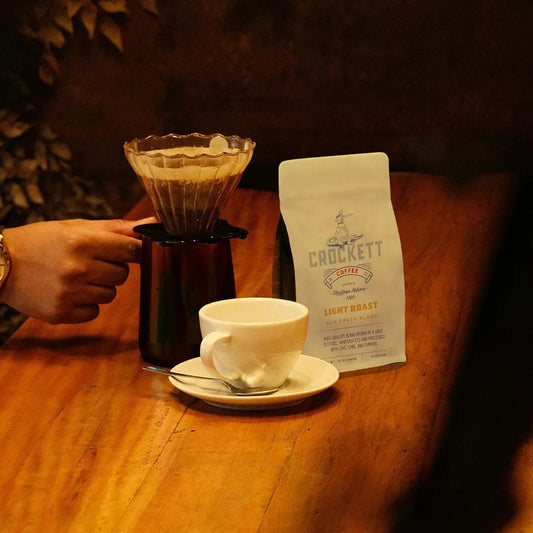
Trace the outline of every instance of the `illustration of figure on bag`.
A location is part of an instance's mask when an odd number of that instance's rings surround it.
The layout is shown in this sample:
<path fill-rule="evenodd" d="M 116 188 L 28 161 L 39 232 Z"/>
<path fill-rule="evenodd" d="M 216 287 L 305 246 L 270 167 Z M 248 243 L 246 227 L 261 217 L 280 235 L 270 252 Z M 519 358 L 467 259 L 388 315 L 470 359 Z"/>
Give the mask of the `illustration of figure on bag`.
<path fill-rule="evenodd" d="M 342 209 L 338 211 L 335 219 L 337 226 L 336 230 L 335 235 L 326 240 L 326 244 L 329 246 L 337 246 L 342 247 L 359 239 L 364 235 L 360 234 L 351 234 L 345 222 L 345 218 L 351 216 L 351 213 L 345 215 Z"/>

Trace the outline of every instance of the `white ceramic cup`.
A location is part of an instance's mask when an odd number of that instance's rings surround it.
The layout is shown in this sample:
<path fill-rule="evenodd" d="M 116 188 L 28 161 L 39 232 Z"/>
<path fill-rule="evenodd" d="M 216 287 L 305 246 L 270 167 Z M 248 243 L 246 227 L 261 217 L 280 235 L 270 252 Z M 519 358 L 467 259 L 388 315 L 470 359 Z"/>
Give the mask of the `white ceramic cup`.
<path fill-rule="evenodd" d="M 200 327 L 203 338 L 200 349 L 201 360 L 207 369 L 213 374 L 223 378 L 235 386 L 244 390 L 267 390 L 279 387 L 285 382 L 299 357 L 306 339 L 308 323 L 308 309 L 303 305 L 294 301 L 272 298 L 236 298 L 213 302 L 202 307 L 199 312 Z"/>

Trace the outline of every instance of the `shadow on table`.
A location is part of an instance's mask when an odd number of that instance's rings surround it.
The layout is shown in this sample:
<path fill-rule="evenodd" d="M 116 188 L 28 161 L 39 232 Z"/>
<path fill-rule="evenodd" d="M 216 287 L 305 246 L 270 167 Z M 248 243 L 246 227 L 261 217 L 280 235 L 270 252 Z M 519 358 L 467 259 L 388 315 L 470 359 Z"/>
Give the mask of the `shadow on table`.
<path fill-rule="evenodd" d="M 98 348 L 98 355 L 102 356 L 111 355 L 121 352 L 138 349 L 137 339 L 131 339 L 123 340 L 113 337 L 108 337 L 104 335 L 72 335 L 74 336 L 52 338 L 46 337 L 36 337 L 34 336 L 11 338 L 5 348 L 19 353 L 16 355 L 21 358 L 31 350 L 32 357 L 41 349 L 47 353 L 51 351 L 57 353 L 90 357 L 94 357 L 95 353 L 91 349 L 93 346 Z M 105 352 L 102 351 L 102 344 L 107 347 Z M 0 353 L 2 349 L 0 346 Z"/>
<path fill-rule="evenodd" d="M 209 404 L 200 399 L 192 398 L 183 392 L 173 391 L 173 395 L 183 404 L 188 408 L 199 412 L 229 417 L 264 417 L 287 416 L 302 414 L 308 414 L 326 408 L 334 403 L 339 394 L 334 387 L 326 390 L 292 405 L 277 408 L 250 410 L 225 408 Z"/>
<path fill-rule="evenodd" d="M 531 305 L 533 301 L 532 272 L 529 258 L 533 256 L 533 242 L 530 205 L 533 192 L 533 185 L 524 181 L 521 188 L 521 194 L 501 251 L 496 260 L 490 285 L 481 304 L 478 322 L 474 330 L 452 393 L 450 418 L 434 464 L 422 483 L 397 503 L 395 533 L 449 532 L 490 533 L 498 531 L 515 516 L 518 510 L 512 494 L 511 477 L 516 454 L 524 442 L 533 435 L 533 405 L 531 401 L 533 382 L 532 335 L 533 327 Z"/>

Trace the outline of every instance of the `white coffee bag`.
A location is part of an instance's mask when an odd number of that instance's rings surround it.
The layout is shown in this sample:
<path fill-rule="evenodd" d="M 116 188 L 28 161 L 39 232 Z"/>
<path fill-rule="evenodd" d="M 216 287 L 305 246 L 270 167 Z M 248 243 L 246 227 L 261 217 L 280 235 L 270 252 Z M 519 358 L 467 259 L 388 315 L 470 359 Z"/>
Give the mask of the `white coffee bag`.
<path fill-rule="evenodd" d="M 370 153 L 283 161 L 279 168 L 279 189 L 281 213 L 287 229 L 294 264 L 296 300 L 309 308 L 309 327 L 304 353 L 322 358 L 332 363 L 340 372 L 366 368 L 405 361 L 405 294 L 401 246 L 390 194 L 388 157 L 383 153 Z"/>

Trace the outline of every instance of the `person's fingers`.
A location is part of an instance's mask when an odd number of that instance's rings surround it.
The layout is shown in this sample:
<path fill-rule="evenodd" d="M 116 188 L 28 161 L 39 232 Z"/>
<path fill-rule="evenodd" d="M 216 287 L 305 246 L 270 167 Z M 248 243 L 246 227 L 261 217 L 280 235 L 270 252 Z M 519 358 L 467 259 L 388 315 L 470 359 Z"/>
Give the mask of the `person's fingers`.
<path fill-rule="evenodd" d="M 64 309 L 59 313 L 54 314 L 41 317 L 36 317 L 53 324 L 71 324 L 87 322 L 96 318 L 99 314 L 100 310 L 98 304 L 80 304 L 75 306 Z"/>
<path fill-rule="evenodd" d="M 109 262 L 122 263 L 140 263 L 142 251 L 142 245 L 140 241 L 134 238 L 117 235 L 110 233 L 107 239 L 103 239 L 106 241 L 105 248 L 103 247 L 96 251 L 95 257 L 98 259 Z"/>
<path fill-rule="evenodd" d="M 134 231 L 135 227 L 140 225 L 156 223 L 158 221 L 154 216 L 145 218 L 133 221 L 128 221 L 121 219 L 115 220 L 116 226 L 109 231 L 119 234 L 129 236 L 139 239 L 142 236 Z"/>
<path fill-rule="evenodd" d="M 125 263 L 120 263 L 103 261 L 97 260 L 92 263 L 86 275 L 85 281 L 89 284 L 108 286 L 115 286 L 122 285 L 127 279 L 129 272 L 129 266 Z"/>
<path fill-rule="evenodd" d="M 116 286 L 121 285 L 127 278 L 130 270 L 127 263 L 140 261 L 142 243 L 133 230 L 136 225 L 155 222 L 152 217 L 135 221 L 108 220 L 94 221 L 75 219 L 60 221 L 39 222 L 5 230 L 4 236 L 12 257 L 13 267 L 8 281 L 2 288 L 2 298 L 4 302 L 26 314 L 53 323 L 76 323 L 94 319 L 99 313 L 99 305 L 112 301 L 116 294 Z"/>
<path fill-rule="evenodd" d="M 88 253 L 93 257 L 102 261 L 121 263 L 136 263 L 140 262 L 142 245 L 138 239 L 110 232 L 103 232 L 98 234 L 98 238 L 93 240 L 88 239 L 85 245 L 88 249 Z"/>
<path fill-rule="evenodd" d="M 101 285 L 87 285 L 76 294 L 72 296 L 72 303 L 76 306 L 80 305 L 101 304 L 106 304 L 112 302 L 117 293 L 117 289 L 113 286 Z"/>
<path fill-rule="evenodd" d="M 89 321 L 95 319 L 99 314 L 100 310 L 98 304 L 88 304 L 86 305 L 80 305 L 75 307 L 68 316 L 63 323 L 81 323 Z"/>
<path fill-rule="evenodd" d="M 139 238 L 139 234 L 133 231 L 134 227 L 145 224 L 156 223 L 157 219 L 154 217 L 149 217 L 132 221 L 121 219 L 99 220 L 91 221 L 92 229 L 111 232 L 116 234 L 130 237 Z"/>
<path fill-rule="evenodd" d="M 133 221 L 128 221 L 119 219 L 109 220 L 75 220 L 65 221 L 65 224 L 72 226 L 72 230 L 66 230 L 66 243 L 74 257 L 91 257 L 105 261 L 127 263 L 131 262 L 136 263 L 140 262 L 142 243 L 133 229 L 137 224 L 154 221 L 156 219 L 150 218 Z"/>

